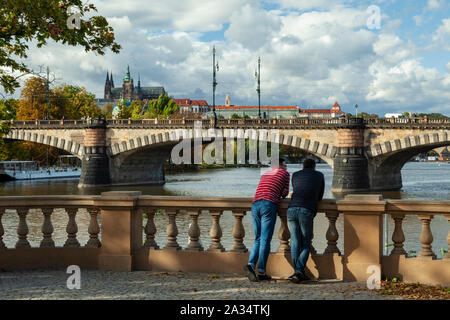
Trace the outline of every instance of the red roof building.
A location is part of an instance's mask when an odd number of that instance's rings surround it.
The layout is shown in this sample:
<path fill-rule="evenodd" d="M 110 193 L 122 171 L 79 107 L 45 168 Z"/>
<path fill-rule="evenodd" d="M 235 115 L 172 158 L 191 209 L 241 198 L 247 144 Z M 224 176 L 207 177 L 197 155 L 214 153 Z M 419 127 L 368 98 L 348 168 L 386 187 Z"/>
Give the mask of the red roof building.
<path fill-rule="evenodd" d="M 242 117 L 258 118 L 260 112 L 262 118 L 297 118 L 299 113 L 299 108 L 296 106 L 261 106 L 260 109 L 256 106 L 243 106 L 229 105 L 231 106 L 224 105 L 220 105 L 215 107 L 217 115 L 226 118 L 231 118 L 235 115 Z"/>
<path fill-rule="evenodd" d="M 195 113 L 202 113 L 209 112 L 210 108 L 208 104 L 205 100 L 201 100 L 181 99 L 173 99 L 175 102 L 180 108 L 180 113 L 192 112 Z"/>
<path fill-rule="evenodd" d="M 337 101 L 336 101 L 331 109 L 300 109 L 299 112 L 299 117 L 304 118 L 337 118 L 342 116 L 346 113 L 342 111 L 340 106 Z"/>

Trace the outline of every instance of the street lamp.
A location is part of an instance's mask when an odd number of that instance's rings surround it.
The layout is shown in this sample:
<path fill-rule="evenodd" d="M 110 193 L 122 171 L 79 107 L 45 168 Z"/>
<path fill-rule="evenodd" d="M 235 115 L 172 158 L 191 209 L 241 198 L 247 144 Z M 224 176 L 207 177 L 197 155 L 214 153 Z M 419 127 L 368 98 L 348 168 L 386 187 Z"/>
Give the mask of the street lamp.
<path fill-rule="evenodd" d="M 356 114 L 355 116 L 357 119 L 358 115 L 358 104 L 356 104 L 355 106 Z"/>
<path fill-rule="evenodd" d="M 260 64 L 261 60 L 259 56 L 258 61 L 258 71 L 255 71 L 255 78 L 257 78 L 257 88 L 256 90 L 258 94 L 258 118 L 261 119 L 260 102 L 260 91 L 261 93 L 260 86 Z"/>
<path fill-rule="evenodd" d="M 216 127 L 217 119 L 217 117 L 215 109 L 215 93 L 217 84 L 216 79 L 216 68 L 218 73 L 219 69 L 219 64 L 215 62 L 215 52 L 216 54 L 215 46 L 213 46 L 213 108 L 214 124 L 214 128 Z"/>

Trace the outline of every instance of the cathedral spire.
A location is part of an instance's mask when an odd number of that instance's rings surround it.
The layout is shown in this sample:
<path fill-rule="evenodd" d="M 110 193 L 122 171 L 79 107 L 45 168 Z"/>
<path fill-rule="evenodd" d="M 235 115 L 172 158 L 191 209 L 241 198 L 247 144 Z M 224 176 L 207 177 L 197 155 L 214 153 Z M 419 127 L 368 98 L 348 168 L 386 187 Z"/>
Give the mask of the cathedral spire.
<path fill-rule="evenodd" d="M 114 88 L 114 83 L 112 71 L 111 70 L 110 78 L 111 88 Z"/>
<path fill-rule="evenodd" d="M 139 89 L 141 86 L 140 77 L 140 73 L 138 73 L 138 85 L 137 85 Z"/>
<path fill-rule="evenodd" d="M 109 82 L 109 73 L 107 70 L 106 84 L 110 83 Z"/>
<path fill-rule="evenodd" d="M 124 82 L 130 82 L 131 80 L 129 65 L 127 65 L 127 72 L 124 78 Z"/>

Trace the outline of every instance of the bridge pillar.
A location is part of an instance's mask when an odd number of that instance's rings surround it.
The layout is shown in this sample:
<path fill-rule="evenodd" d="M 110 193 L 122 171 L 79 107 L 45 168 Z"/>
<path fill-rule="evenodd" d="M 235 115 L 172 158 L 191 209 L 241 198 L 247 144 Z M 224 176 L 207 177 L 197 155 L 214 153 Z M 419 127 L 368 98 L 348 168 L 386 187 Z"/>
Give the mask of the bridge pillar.
<path fill-rule="evenodd" d="M 367 155 L 365 154 L 364 141 L 364 125 L 361 119 L 351 119 L 356 122 L 349 124 L 344 127 L 338 129 L 338 153 L 334 160 L 334 171 L 332 187 L 332 192 L 340 193 L 355 192 L 363 192 L 370 191 L 370 185 L 368 163 Z"/>
<path fill-rule="evenodd" d="M 101 186 L 110 184 L 109 158 L 106 152 L 106 121 L 102 119 L 92 120 L 92 122 L 86 126 L 86 131 L 84 141 L 84 152 L 82 160 L 82 172 L 78 187 Z"/>

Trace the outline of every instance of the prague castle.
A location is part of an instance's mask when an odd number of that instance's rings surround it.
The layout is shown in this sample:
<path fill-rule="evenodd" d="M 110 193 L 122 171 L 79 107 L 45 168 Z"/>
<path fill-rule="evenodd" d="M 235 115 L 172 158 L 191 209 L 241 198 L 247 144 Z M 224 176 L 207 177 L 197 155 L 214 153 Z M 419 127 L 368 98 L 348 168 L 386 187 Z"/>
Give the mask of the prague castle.
<path fill-rule="evenodd" d="M 122 86 L 117 88 L 114 87 L 114 82 L 112 73 L 107 72 L 107 73 L 104 91 L 104 100 L 116 100 L 122 98 L 129 101 L 138 100 L 149 100 L 158 99 L 160 95 L 166 94 L 164 87 L 141 87 L 140 76 L 138 76 L 137 86 L 134 86 L 134 82 L 133 78 L 131 78 L 129 66 L 128 65 L 126 74 L 123 79 Z"/>

